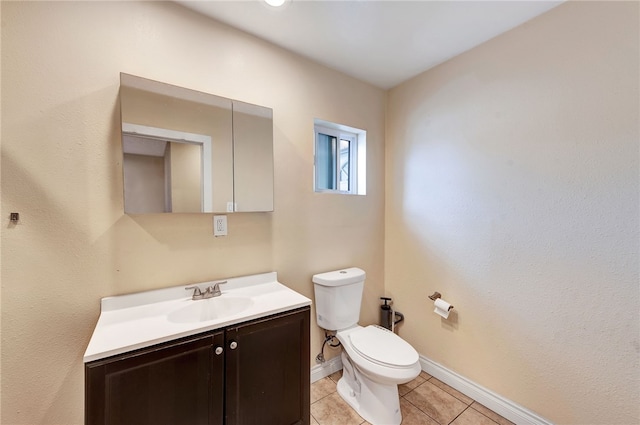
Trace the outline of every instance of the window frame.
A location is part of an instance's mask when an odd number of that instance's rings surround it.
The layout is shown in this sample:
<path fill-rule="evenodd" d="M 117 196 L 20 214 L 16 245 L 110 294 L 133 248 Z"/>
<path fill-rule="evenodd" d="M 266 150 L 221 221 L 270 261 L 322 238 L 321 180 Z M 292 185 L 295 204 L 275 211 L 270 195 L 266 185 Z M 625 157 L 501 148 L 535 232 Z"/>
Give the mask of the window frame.
<path fill-rule="evenodd" d="M 359 139 L 359 133 L 321 124 L 316 123 L 314 126 L 314 191 L 320 193 L 359 194 L 365 194 L 358 191 L 358 165 L 359 159 L 358 152 L 361 141 Z M 335 175 L 333 176 L 335 189 L 322 189 L 318 188 L 318 176 L 319 170 L 318 168 L 319 134 L 321 134 L 336 138 L 336 143 L 334 159 Z M 340 140 L 345 140 L 350 142 L 349 162 L 349 173 L 348 190 L 339 190 L 341 169 L 340 162 Z"/>
<path fill-rule="evenodd" d="M 365 130 L 320 119 L 314 117 L 313 150 L 314 148 L 313 167 L 313 186 L 314 192 L 319 193 L 351 195 L 361 195 L 366 196 L 367 186 L 367 131 Z M 353 140 L 350 161 L 350 178 L 351 182 L 349 191 L 342 191 L 334 189 L 317 189 L 318 177 L 318 154 L 319 138 L 317 133 L 324 133 L 328 132 L 330 137 L 336 137 L 339 141 L 340 135 L 353 137 L 351 140 Z M 339 154 L 336 158 L 335 166 L 339 169 Z M 344 139 L 350 140 L 347 137 L 342 137 Z"/>

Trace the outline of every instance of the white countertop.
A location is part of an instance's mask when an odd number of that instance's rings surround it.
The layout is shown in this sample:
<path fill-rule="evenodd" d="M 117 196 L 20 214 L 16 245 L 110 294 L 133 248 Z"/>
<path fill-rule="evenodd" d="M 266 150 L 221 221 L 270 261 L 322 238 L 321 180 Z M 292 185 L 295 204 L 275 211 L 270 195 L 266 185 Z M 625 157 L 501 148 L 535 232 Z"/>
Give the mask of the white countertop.
<path fill-rule="evenodd" d="M 302 307 L 311 305 L 311 300 L 285 286 L 277 281 L 277 272 L 262 274 L 226 279 L 227 283 L 220 286 L 222 293 L 221 297 L 231 297 L 250 298 L 250 305 L 241 312 L 210 320 L 177 322 L 169 317 L 175 317 L 177 312 L 194 303 L 205 303 L 210 300 L 191 300 L 193 290 L 187 291 L 185 286 L 199 286 L 203 291 L 215 281 L 205 282 L 106 298 L 101 299 L 101 313 L 83 359 L 85 363 L 203 332 Z"/>

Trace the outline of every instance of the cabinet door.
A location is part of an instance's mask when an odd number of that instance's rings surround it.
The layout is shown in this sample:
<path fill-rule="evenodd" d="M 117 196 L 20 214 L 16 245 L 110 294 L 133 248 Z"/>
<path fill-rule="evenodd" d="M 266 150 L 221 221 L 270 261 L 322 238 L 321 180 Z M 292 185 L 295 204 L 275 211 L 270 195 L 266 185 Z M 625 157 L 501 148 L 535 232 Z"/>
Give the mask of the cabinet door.
<path fill-rule="evenodd" d="M 89 425 L 223 425 L 223 415 L 224 356 L 215 354 L 215 347 L 224 345 L 223 332 L 216 334 L 191 338 L 90 363 L 85 367 L 86 403 L 85 422 Z"/>
<path fill-rule="evenodd" d="M 310 387 L 309 308 L 229 328 L 226 332 L 226 425 L 280 425 L 309 424 L 310 416 Z"/>

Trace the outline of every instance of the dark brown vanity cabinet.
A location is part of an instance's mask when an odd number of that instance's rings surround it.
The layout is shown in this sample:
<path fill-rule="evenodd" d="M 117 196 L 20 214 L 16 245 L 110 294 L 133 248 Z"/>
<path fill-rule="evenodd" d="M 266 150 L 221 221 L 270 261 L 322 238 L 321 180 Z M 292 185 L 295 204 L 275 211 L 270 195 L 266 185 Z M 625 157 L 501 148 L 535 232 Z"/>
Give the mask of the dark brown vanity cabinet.
<path fill-rule="evenodd" d="M 309 307 L 235 325 L 229 327 L 85 364 L 85 424 L 90 425 L 288 425 L 309 424 L 310 416 Z"/>
<path fill-rule="evenodd" d="M 221 416 L 224 388 L 224 356 L 215 354 L 215 347 L 224 347 L 224 332 L 189 338 L 85 364 L 85 422 L 92 425 L 159 424 L 191 425 L 220 424 L 224 423 L 216 416 Z"/>

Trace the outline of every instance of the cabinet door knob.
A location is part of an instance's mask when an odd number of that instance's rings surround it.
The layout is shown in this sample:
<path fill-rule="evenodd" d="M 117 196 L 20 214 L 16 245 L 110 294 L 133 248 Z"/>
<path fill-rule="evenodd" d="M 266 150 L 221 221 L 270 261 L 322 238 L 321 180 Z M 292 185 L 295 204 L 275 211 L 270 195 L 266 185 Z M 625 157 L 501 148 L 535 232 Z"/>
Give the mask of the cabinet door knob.
<path fill-rule="evenodd" d="M 223 348 L 220 346 L 219 346 L 215 348 L 215 354 L 218 355 L 222 354 L 223 352 Z"/>
<path fill-rule="evenodd" d="M 229 345 L 230 349 L 236 349 L 238 345 L 236 341 L 232 341 Z"/>

